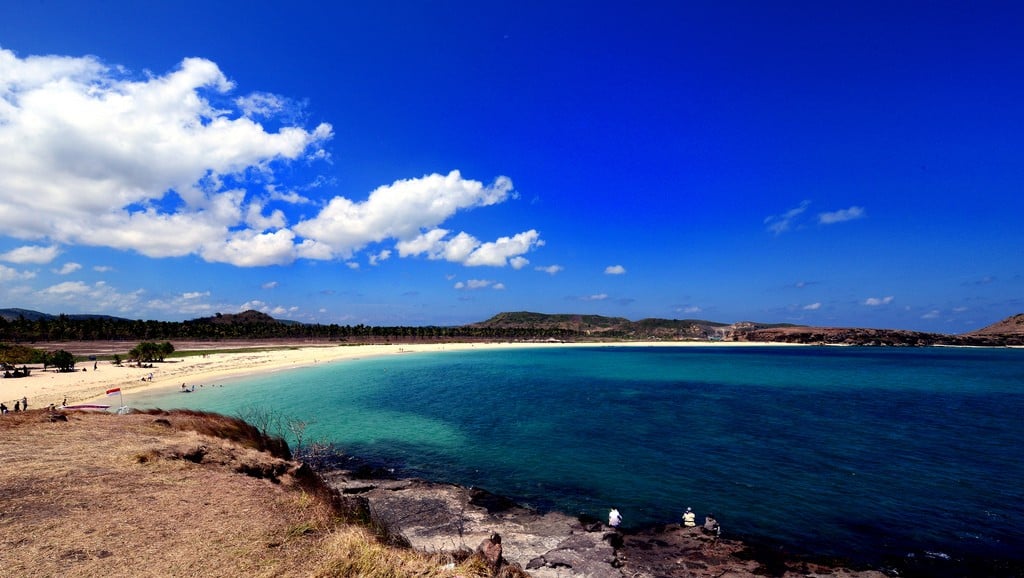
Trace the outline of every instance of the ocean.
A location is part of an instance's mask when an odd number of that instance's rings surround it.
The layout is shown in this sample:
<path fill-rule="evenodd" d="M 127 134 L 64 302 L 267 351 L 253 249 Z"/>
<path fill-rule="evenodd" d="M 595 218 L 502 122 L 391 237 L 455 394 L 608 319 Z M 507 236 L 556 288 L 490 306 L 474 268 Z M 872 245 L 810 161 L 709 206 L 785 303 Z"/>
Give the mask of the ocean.
<path fill-rule="evenodd" d="M 193 395 L 170 392 L 135 396 L 129 403 L 136 407 L 187 407 L 237 415 L 258 408 L 310 423 L 304 437 L 334 442 L 352 455 L 395 468 L 399 474 L 480 487 L 536 508 L 605 517 L 611 506 L 621 511 L 626 529 L 677 521 L 688 506 L 702 518 L 713 511 L 725 535 L 777 546 L 793 553 L 833 556 L 880 567 L 914 558 L 952 564 L 973 559 L 1022 561 L 1024 547 L 1024 350 L 945 348 L 745 347 L 606 347 L 602 346 L 415 353 L 327 364 L 199 387 Z"/>

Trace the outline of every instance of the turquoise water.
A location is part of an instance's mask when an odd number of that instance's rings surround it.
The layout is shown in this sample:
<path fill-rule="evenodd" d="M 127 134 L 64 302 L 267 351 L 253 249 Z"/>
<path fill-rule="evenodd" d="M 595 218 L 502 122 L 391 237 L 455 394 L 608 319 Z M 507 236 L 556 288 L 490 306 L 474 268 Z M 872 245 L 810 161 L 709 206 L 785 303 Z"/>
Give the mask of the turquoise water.
<path fill-rule="evenodd" d="M 791 347 L 695 348 L 592 347 L 524 349 L 408 354 L 331 364 L 199 388 L 194 394 L 170 393 L 132 399 L 131 406 L 187 407 L 236 414 L 248 407 L 269 408 L 312 423 L 306 436 L 338 442 L 349 453 L 395 466 L 403 474 L 482 487 L 538 508 L 604 516 L 610 506 L 622 511 L 625 527 L 677 521 L 684 507 L 716 514 L 726 534 L 785 545 L 791 551 L 841 556 L 872 563 L 912 555 L 1021 559 L 1024 548 L 1024 350 L 920 348 L 916 349 Z"/>

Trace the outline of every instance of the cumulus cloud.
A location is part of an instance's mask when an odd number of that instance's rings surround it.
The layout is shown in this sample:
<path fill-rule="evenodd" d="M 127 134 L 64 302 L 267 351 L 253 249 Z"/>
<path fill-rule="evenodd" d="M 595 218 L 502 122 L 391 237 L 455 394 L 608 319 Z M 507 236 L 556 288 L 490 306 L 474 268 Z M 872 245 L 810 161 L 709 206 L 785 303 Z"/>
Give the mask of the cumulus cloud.
<path fill-rule="evenodd" d="M 275 288 L 278 287 L 279 283 L 278 281 L 269 281 L 269 282 L 262 283 L 261 288 L 266 290 L 270 290 Z"/>
<path fill-rule="evenodd" d="M 831 212 L 826 212 L 818 214 L 818 223 L 824 225 L 834 224 L 866 217 L 866 210 L 862 207 L 856 206 L 852 206 L 848 208 Z"/>
<path fill-rule="evenodd" d="M 557 265 L 543 266 L 539 266 L 534 269 L 546 273 L 550 275 L 554 275 L 564 270 L 564 267 L 556 264 Z"/>
<path fill-rule="evenodd" d="M 60 253 L 59 247 L 53 246 L 22 246 L 14 249 L 0 255 L 0 260 L 20 264 L 46 264 L 52 262 Z"/>
<path fill-rule="evenodd" d="M 68 262 L 58 269 L 55 269 L 53 272 L 59 275 L 67 275 L 75 272 L 81 269 L 82 265 L 78 263 L 72 262 Z"/>
<path fill-rule="evenodd" d="M 935 319 L 941 316 L 941 311 L 937 310 L 932 310 L 927 312 L 920 317 L 923 319 Z"/>
<path fill-rule="evenodd" d="M 608 295 L 603 293 L 601 294 L 595 294 L 582 297 L 582 300 L 587 301 L 597 301 L 606 300 L 608 297 Z"/>
<path fill-rule="evenodd" d="M 500 175 L 490 185 L 463 177 L 459 171 L 401 180 L 379 187 L 362 200 L 336 195 L 322 203 L 275 181 L 278 166 L 294 161 L 328 159 L 324 144 L 333 137 L 332 125 L 301 126 L 301 105 L 287 97 L 258 91 L 235 96 L 236 86 L 213 61 L 189 57 L 165 75 L 137 75 L 93 57 L 31 56 L 24 58 L 0 48 L 0 230 L 7 236 L 51 245 L 22 247 L 0 257 L 18 263 L 48 263 L 57 256 L 60 244 L 108 247 L 156 258 L 196 255 L 208 261 L 246 267 L 286 264 L 298 259 L 347 261 L 370 244 L 393 242 L 401 257 L 423 255 L 471 266 L 527 266 L 524 254 L 544 244 L 534 229 L 488 242 L 463 231 L 452 237 L 440 225 L 461 211 L 494 205 L 518 197 L 509 178 Z M 299 206 L 316 206 L 314 214 L 288 216 Z M 258 119 L 270 119 L 277 130 L 268 130 Z M 384 252 L 377 252 L 374 262 L 383 260 Z M 323 186 L 323 179 L 306 188 Z"/>
<path fill-rule="evenodd" d="M 182 294 L 182 298 L 186 300 L 192 300 L 211 296 L 209 291 L 204 292 L 187 292 Z"/>
<path fill-rule="evenodd" d="M 798 206 L 779 215 L 772 215 L 765 218 L 763 222 L 767 230 L 777 235 L 789 231 L 792 227 L 795 220 L 806 211 L 810 204 L 810 200 L 804 200 Z"/>
<path fill-rule="evenodd" d="M 703 310 L 698 306 L 687 306 L 681 307 L 676 308 L 676 312 L 684 313 L 685 314 L 690 314 L 699 313 Z"/>
<path fill-rule="evenodd" d="M 493 242 L 481 242 L 464 231 L 449 238 L 449 231 L 442 229 L 433 229 L 407 240 L 396 243 L 396 247 L 401 257 L 424 255 L 429 259 L 441 259 L 469 266 L 502 266 L 511 264 L 513 268 L 521 268 L 529 262 L 520 256 L 544 244 L 536 230 L 529 230 L 510 237 L 502 237 Z"/>
<path fill-rule="evenodd" d="M 228 110 L 210 103 L 235 89 L 233 83 L 209 59 L 189 58 L 168 74 L 132 78 L 120 68 L 108 66 L 95 58 L 51 56 L 19 58 L 13 52 L 0 49 L 0 205 L 0 226 L 6 235 L 24 239 L 47 239 L 61 243 L 114 247 L 156 257 L 198 254 L 211 259 L 235 263 L 241 253 L 232 250 L 231 231 L 243 240 L 257 240 L 264 228 L 282 225 L 279 214 L 264 215 L 245 193 L 225 186 L 231 180 L 244 180 L 248 171 L 272 178 L 272 164 L 307 157 L 332 136 L 331 125 L 322 124 L 310 130 L 290 125 L 272 133 L 248 117 L 256 112 L 271 114 L 275 109 L 266 95 L 245 101 L 242 109 Z M 247 256 L 236 265 L 260 264 L 272 259 Z M 269 246 L 274 259 L 282 259 L 279 247 Z M 246 248 L 259 251 L 268 247 L 257 244 Z M 257 229 L 240 230 L 248 222 Z"/>
<path fill-rule="evenodd" d="M 816 302 L 803 306 L 803 310 L 810 311 L 814 311 L 820 309 L 822 305 L 820 302 Z"/>
<path fill-rule="evenodd" d="M 621 275 L 626 273 L 626 269 L 621 265 L 613 265 L 605 268 L 604 273 L 608 275 Z"/>
<path fill-rule="evenodd" d="M 330 248 L 333 254 L 345 257 L 368 244 L 391 238 L 406 242 L 411 241 L 422 235 L 424 230 L 435 230 L 437 226 L 461 210 L 492 205 L 507 200 L 512 194 L 512 181 L 506 177 L 500 177 L 490 186 L 484 186 L 481 182 L 462 178 L 460 171 L 452 171 L 447 175 L 434 174 L 415 179 L 400 180 L 374 190 L 364 202 L 356 202 L 341 196 L 334 197 L 316 217 L 298 223 L 293 227 L 296 232 Z"/>
<path fill-rule="evenodd" d="M 880 298 L 874 297 L 870 297 L 865 300 L 864 304 L 868 306 L 878 306 L 890 304 L 894 299 L 893 295 Z"/>

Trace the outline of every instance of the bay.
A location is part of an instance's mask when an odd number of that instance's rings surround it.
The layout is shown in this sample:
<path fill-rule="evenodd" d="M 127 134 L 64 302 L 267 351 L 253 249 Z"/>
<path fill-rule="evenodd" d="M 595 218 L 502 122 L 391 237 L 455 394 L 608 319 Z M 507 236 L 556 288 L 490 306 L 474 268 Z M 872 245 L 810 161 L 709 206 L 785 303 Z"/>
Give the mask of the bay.
<path fill-rule="evenodd" d="M 1024 351 L 1011 349 L 779 347 L 601 347 L 540 348 L 407 354 L 322 365 L 198 387 L 194 394 L 152 393 L 132 400 L 133 407 L 187 407 L 237 415 L 256 407 L 310 423 L 305 439 L 332 440 L 351 454 L 393 466 L 402 474 L 484 488 L 534 507 L 603 517 L 611 506 L 621 510 L 626 528 L 677 521 L 684 508 L 717 515 L 726 534 L 781 545 L 791 551 L 845 557 L 868 564 L 909 555 L 1020 560 L 1024 549 L 1024 460 L 1020 459 L 1024 435 Z"/>

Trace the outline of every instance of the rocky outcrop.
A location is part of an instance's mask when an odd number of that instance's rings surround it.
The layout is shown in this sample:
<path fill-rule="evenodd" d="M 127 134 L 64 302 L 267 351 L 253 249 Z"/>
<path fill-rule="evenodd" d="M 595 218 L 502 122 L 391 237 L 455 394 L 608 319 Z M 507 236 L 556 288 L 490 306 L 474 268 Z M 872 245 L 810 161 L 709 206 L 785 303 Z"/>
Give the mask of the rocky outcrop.
<path fill-rule="evenodd" d="M 479 489 L 407 479 L 367 479 L 346 470 L 322 473 L 328 483 L 344 495 L 357 495 L 367 499 L 373 520 L 414 548 L 429 552 L 444 552 L 479 549 L 490 544 L 491 552 L 498 551 L 508 564 L 517 565 L 536 578 L 563 578 L 569 576 L 588 578 L 722 577 L 751 578 L 758 576 L 843 576 L 862 578 L 883 578 L 883 573 L 871 571 L 856 572 L 780 557 L 769 552 L 752 550 L 741 542 L 706 535 L 699 529 L 669 525 L 637 531 L 617 531 L 594 519 L 578 518 L 555 512 L 541 513 L 522 507 L 507 499 Z M 500 550 L 495 549 L 495 533 L 500 535 Z"/>
<path fill-rule="evenodd" d="M 345 495 L 359 495 L 367 499 L 373 520 L 414 547 L 427 552 L 468 550 L 497 533 L 501 536 L 502 554 L 507 563 L 518 564 L 536 578 L 575 576 L 598 578 L 621 578 L 614 548 L 608 538 L 611 533 L 602 528 L 592 531 L 575 518 L 556 512 L 542 514 L 515 504 L 511 501 L 478 489 L 415 480 L 359 479 L 345 471 L 323 474 L 328 483 Z"/>
<path fill-rule="evenodd" d="M 788 343 L 820 345 L 892 346 L 899 347 L 923 347 L 940 345 L 949 346 L 967 346 L 1000 347 L 1010 345 L 1018 345 L 1021 340 L 1019 335 L 1016 339 L 1003 335 L 977 335 L 973 334 L 955 335 L 900 330 L 857 328 L 795 327 L 777 327 L 773 328 L 758 328 L 747 331 L 737 331 L 725 338 L 732 341 Z"/>

